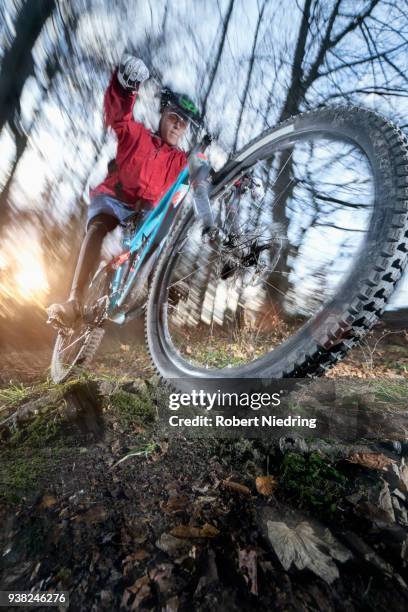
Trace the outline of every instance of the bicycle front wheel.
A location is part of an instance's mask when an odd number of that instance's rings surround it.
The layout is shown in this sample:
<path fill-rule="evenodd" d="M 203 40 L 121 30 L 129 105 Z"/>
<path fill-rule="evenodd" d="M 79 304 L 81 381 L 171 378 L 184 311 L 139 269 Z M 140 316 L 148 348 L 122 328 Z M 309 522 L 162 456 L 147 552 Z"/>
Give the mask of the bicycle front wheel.
<path fill-rule="evenodd" d="M 213 179 L 212 201 L 222 233 L 218 242 L 203 245 L 200 227 L 188 207 L 174 229 L 158 263 L 151 287 L 146 316 L 146 336 L 150 354 L 159 374 L 177 385 L 176 380 L 189 376 L 200 378 L 273 378 L 321 375 L 347 352 L 377 320 L 394 289 L 407 262 L 408 162 L 408 141 L 397 127 L 372 111 L 352 106 L 316 110 L 292 118 L 253 141 L 232 159 Z"/>
<path fill-rule="evenodd" d="M 85 293 L 83 304 L 84 316 L 69 328 L 64 328 L 58 331 L 53 350 L 51 362 L 51 378 L 56 383 L 61 383 L 81 373 L 91 362 L 102 340 L 105 331 L 102 325 L 103 313 L 108 295 L 112 273 L 110 266 L 104 266 L 96 272 Z"/>

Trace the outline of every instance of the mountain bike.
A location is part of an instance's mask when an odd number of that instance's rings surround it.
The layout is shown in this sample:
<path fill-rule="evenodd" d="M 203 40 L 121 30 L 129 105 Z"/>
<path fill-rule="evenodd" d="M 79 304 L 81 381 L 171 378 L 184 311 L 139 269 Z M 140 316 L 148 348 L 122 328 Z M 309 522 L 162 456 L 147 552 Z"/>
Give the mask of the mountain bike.
<path fill-rule="evenodd" d="M 203 139 L 190 158 L 190 166 L 184 169 L 171 189 L 137 228 L 130 226 L 124 231 L 123 253 L 104 266 L 96 274 L 90 283 L 84 305 L 84 318 L 75 329 L 59 329 L 53 353 L 51 370 L 54 381 L 61 381 L 89 363 L 101 339 L 107 320 L 123 324 L 133 315 L 144 313 L 146 345 L 158 375 L 180 389 L 184 379 L 311 377 L 323 374 L 344 356 L 378 320 L 408 261 L 408 141 L 397 126 L 371 110 L 355 107 L 320 108 L 294 117 L 258 136 L 234 156 L 217 172 L 212 172 L 208 163 L 200 157 L 209 145 L 208 139 Z M 205 233 L 210 215 L 212 231 Z"/>

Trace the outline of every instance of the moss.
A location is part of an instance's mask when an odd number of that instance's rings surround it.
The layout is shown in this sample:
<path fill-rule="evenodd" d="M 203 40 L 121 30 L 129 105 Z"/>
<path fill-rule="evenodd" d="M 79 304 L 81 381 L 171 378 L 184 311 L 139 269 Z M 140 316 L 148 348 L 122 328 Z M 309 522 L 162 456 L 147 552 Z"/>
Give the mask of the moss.
<path fill-rule="evenodd" d="M 51 445 L 56 446 L 60 446 L 62 442 L 62 419 L 59 417 L 50 418 L 49 414 L 44 415 L 39 415 L 25 425 L 25 427 L 13 434 L 7 443 L 7 447 L 34 448 L 43 448 Z"/>
<path fill-rule="evenodd" d="M 35 494 L 38 489 L 38 481 L 47 471 L 47 465 L 46 458 L 41 455 L 34 456 L 18 457 L 14 456 L 7 459 L 3 453 L 1 458 L 0 477 L 0 496 L 7 501 L 16 503 L 25 495 Z"/>
<path fill-rule="evenodd" d="M 289 496 L 295 499 L 301 506 L 310 507 L 324 515 L 333 515 L 336 511 L 338 502 L 344 495 L 348 479 L 337 470 L 316 451 L 307 456 L 294 453 L 289 453 L 285 456 L 281 465 L 281 473 L 280 480 L 281 486 Z"/>
<path fill-rule="evenodd" d="M 147 390 L 136 393 L 132 393 L 122 390 L 112 394 L 108 399 L 108 407 L 112 409 L 119 420 L 122 426 L 127 427 L 134 425 L 145 425 L 154 421 L 154 409 L 152 400 Z"/>

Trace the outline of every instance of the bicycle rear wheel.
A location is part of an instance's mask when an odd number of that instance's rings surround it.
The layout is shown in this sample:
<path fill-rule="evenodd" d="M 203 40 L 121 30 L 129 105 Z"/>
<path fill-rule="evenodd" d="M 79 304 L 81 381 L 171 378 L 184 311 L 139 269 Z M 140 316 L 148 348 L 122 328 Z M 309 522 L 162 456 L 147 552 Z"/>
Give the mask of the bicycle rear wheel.
<path fill-rule="evenodd" d="M 401 131 L 386 119 L 367 109 L 344 107 L 321 109 L 294 117 L 250 143 L 213 178 L 212 200 L 223 235 L 217 244 L 202 245 L 200 228 L 190 209 L 186 209 L 161 256 L 152 283 L 147 309 L 146 336 L 150 354 L 159 374 L 177 385 L 177 379 L 189 376 L 200 378 L 275 378 L 320 375 L 344 356 L 377 320 L 394 289 L 407 262 L 408 160 L 408 143 Z M 176 302 L 170 298 L 175 287 L 184 285 L 185 296 Z M 254 193 L 256 184 L 261 185 L 261 195 Z"/>

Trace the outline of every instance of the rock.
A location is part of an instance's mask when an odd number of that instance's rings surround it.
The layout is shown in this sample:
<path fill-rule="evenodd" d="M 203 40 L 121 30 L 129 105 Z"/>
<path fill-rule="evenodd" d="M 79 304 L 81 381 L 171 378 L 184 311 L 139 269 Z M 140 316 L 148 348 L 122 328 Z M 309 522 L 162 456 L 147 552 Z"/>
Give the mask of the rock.
<path fill-rule="evenodd" d="M 282 453 L 291 452 L 308 453 L 308 446 L 304 439 L 300 437 L 281 437 L 279 440 L 279 447 Z"/>
<path fill-rule="evenodd" d="M 109 396 L 116 392 L 118 387 L 118 383 L 114 380 L 103 380 L 98 382 L 98 388 L 100 395 L 104 396 Z"/>

